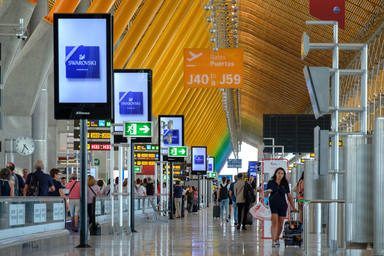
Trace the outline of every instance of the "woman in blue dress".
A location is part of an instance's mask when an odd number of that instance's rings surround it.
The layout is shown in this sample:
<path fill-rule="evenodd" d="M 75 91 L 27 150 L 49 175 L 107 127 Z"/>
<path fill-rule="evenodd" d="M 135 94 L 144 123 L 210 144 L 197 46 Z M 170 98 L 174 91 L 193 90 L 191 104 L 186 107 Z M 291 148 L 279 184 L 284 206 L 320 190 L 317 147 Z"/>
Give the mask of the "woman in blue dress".
<path fill-rule="evenodd" d="M 286 196 L 294 212 L 298 212 L 294 204 L 292 195 L 290 193 L 289 185 L 286 177 L 286 173 L 284 169 L 280 167 L 276 169 L 273 176 L 267 185 L 267 189 L 265 192 L 265 197 L 268 197 L 270 194 L 269 203 L 272 215 L 272 225 L 271 229 L 272 239 L 272 247 L 279 247 L 279 237 L 282 231 L 284 220 L 286 216 L 288 207 Z"/>

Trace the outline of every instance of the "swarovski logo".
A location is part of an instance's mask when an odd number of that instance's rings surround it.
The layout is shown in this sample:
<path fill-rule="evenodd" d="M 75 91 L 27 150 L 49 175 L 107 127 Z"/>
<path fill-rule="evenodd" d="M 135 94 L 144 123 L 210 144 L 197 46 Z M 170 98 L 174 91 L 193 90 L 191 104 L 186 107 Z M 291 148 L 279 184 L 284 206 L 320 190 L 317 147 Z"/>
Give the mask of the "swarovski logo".
<path fill-rule="evenodd" d="M 76 115 L 90 115 L 90 112 L 86 112 L 78 111 L 77 110 Z"/>
<path fill-rule="evenodd" d="M 65 57 L 66 73 L 66 77 L 71 79 L 88 78 L 100 78 L 99 57 L 99 46 L 89 46 L 80 45 L 76 46 L 65 46 Z"/>

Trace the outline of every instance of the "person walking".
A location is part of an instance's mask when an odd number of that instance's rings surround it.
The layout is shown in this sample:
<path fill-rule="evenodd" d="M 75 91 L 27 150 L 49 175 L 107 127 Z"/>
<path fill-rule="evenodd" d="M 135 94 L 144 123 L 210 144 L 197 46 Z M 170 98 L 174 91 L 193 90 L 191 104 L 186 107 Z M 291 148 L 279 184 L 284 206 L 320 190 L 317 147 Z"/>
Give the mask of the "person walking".
<path fill-rule="evenodd" d="M 234 180 L 235 178 L 235 182 L 230 184 L 230 186 L 229 191 L 230 189 L 230 194 L 232 201 L 233 212 L 234 218 L 234 223 L 236 227 L 238 224 L 238 208 L 236 202 L 236 197 L 234 191 L 234 186 L 236 183 L 238 179 L 237 175 L 235 175 Z"/>
<path fill-rule="evenodd" d="M 182 203 L 183 189 L 180 185 L 180 182 L 178 181 L 176 181 L 176 183 L 174 187 L 174 200 L 176 212 L 175 216 L 176 218 L 180 218 L 181 217 Z"/>
<path fill-rule="evenodd" d="M 229 206 L 228 210 L 229 214 L 228 215 L 228 219 L 231 220 L 232 205 L 233 205 L 232 197 L 232 193 L 230 189 L 231 184 L 231 180 L 229 179 L 227 179 L 227 185 L 229 196 Z"/>
<path fill-rule="evenodd" d="M 225 220 L 227 221 L 225 222 L 229 222 L 228 216 L 229 212 L 228 207 L 229 209 L 229 187 L 226 181 L 227 180 L 226 177 L 223 177 L 222 179 L 222 183 L 221 183 L 217 193 L 217 202 L 221 203 L 220 204 L 220 216 L 222 221 Z M 225 214 L 227 215 L 224 215 L 224 211 L 225 209 Z"/>
<path fill-rule="evenodd" d="M 193 186 L 188 186 L 187 199 L 187 207 L 188 213 L 191 213 L 192 211 L 193 203 L 194 193 L 192 187 Z"/>
<path fill-rule="evenodd" d="M 246 230 L 245 224 L 246 226 L 247 212 L 248 212 L 247 207 L 247 203 L 244 194 L 245 182 L 243 179 L 243 175 L 244 174 L 240 173 L 238 175 L 238 179 L 235 185 L 234 184 L 234 189 L 238 211 L 238 222 L 237 229 L 240 230 L 241 226 L 243 230 Z"/>
<path fill-rule="evenodd" d="M 28 174 L 26 182 L 24 189 L 24 196 L 48 196 L 48 192 L 52 192 L 55 191 L 55 187 L 52 178 L 47 174 L 43 172 L 44 168 L 44 164 L 41 160 L 37 160 L 34 167 L 35 171 L 29 174 Z"/>
<path fill-rule="evenodd" d="M 267 185 L 267 189 L 264 195 L 266 197 L 270 196 L 269 203 L 272 215 L 272 224 L 271 228 L 272 240 L 272 247 L 280 247 L 279 239 L 287 212 L 288 208 L 286 201 L 286 196 L 294 212 L 298 212 L 294 204 L 292 195 L 290 193 L 288 182 L 286 178 L 286 173 L 284 169 L 280 167 L 276 169 L 274 174 L 270 180 Z"/>
<path fill-rule="evenodd" d="M 12 181 L 10 181 L 11 173 L 11 172 L 8 168 L 4 168 L 0 170 L 0 196 L 9 196 L 13 197 L 14 195 L 14 185 Z"/>

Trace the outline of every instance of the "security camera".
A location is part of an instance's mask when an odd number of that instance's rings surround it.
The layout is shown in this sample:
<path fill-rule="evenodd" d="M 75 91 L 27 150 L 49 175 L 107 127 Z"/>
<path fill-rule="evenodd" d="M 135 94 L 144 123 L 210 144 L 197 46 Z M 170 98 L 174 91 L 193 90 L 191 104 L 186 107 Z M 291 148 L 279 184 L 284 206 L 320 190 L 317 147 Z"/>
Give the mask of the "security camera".
<path fill-rule="evenodd" d="M 25 40 L 27 39 L 27 36 L 24 34 L 16 34 L 16 36 L 18 39 Z"/>

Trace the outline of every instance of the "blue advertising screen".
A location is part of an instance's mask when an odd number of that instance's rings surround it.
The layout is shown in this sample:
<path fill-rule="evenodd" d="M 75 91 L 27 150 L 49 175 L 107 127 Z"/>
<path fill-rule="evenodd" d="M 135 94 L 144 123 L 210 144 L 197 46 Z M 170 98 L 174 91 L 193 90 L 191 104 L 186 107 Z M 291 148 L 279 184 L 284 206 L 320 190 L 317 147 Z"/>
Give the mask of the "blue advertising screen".
<path fill-rule="evenodd" d="M 260 162 L 254 161 L 249 161 L 249 169 L 248 167 L 249 172 L 249 176 L 253 176 L 256 177 L 256 175 L 260 170 Z"/>
<path fill-rule="evenodd" d="M 86 19 L 69 18 L 65 19 L 58 19 L 58 54 L 59 90 L 59 103 L 107 103 L 107 41 L 106 24 L 107 20 L 102 18 L 98 19 Z"/>
<path fill-rule="evenodd" d="M 54 82 L 54 119 L 75 120 L 85 119 L 94 120 L 109 120 L 113 119 L 112 110 L 113 110 L 112 93 L 112 57 L 113 53 L 112 38 L 112 16 L 108 13 L 103 14 L 77 13 L 55 13 L 53 17 Z"/>
<path fill-rule="evenodd" d="M 152 70 L 114 70 L 114 124 L 123 124 L 124 122 L 135 121 L 150 121 L 152 116 L 151 105 L 152 91 L 151 86 Z M 115 131 L 122 131 L 124 127 L 116 127 Z"/>
<path fill-rule="evenodd" d="M 214 166 L 215 158 L 213 157 L 208 157 L 207 160 L 207 172 L 215 172 L 215 164 Z"/>
<path fill-rule="evenodd" d="M 207 170 L 207 148 L 205 147 L 192 147 L 192 160 L 191 158 L 192 166 L 192 172 L 194 172 L 196 174 L 205 174 Z"/>
<path fill-rule="evenodd" d="M 184 146 L 184 117 L 182 116 L 159 116 L 159 126 L 160 134 L 159 138 L 160 140 L 161 148 L 167 148 L 170 146 Z"/>

